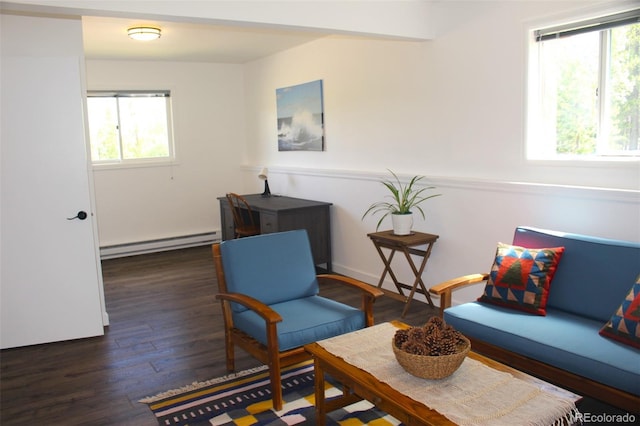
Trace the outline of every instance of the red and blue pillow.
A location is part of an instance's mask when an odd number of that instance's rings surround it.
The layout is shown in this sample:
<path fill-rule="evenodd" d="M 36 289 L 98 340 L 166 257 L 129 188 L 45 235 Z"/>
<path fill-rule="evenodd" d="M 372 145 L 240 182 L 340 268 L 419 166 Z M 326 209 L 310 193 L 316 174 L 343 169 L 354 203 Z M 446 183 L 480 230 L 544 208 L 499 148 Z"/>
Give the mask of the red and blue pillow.
<path fill-rule="evenodd" d="M 500 243 L 498 243 L 495 259 L 483 293 L 478 301 L 497 305 L 540 315 L 546 315 L 546 307 L 551 283 L 561 257 L 564 252 L 564 247 L 542 248 L 534 249 Z"/>
<path fill-rule="evenodd" d="M 640 348 L 640 276 L 639 276 L 616 311 L 600 331 L 600 335 L 607 337 L 634 347 Z"/>

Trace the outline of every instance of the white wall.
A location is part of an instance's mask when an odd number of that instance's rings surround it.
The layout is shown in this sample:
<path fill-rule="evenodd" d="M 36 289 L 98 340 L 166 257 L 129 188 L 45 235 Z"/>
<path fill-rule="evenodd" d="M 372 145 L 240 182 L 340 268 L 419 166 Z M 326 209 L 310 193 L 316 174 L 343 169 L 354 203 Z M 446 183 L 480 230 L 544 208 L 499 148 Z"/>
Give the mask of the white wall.
<path fill-rule="evenodd" d="M 543 17 L 564 14 L 569 6 L 583 10 L 585 3 L 535 2 L 455 2 L 442 4 L 442 27 L 435 40 L 422 42 L 380 41 L 335 36 L 318 40 L 246 66 L 247 102 L 247 124 L 248 164 L 266 163 L 287 166 L 303 164 L 320 168 L 383 171 L 388 168 L 431 175 L 629 189 L 640 189 L 640 169 L 637 164 L 601 164 L 595 167 L 525 161 L 524 151 L 527 26 Z M 275 89 L 317 79 L 323 79 L 327 146 L 324 153 L 278 153 L 276 142 Z"/>
<path fill-rule="evenodd" d="M 380 41 L 339 37 L 326 38 L 253 63 L 246 67 L 247 121 L 246 180 L 251 182 L 259 165 L 269 165 L 271 172 L 270 184 L 272 192 L 333 202 L 333 249 L 335 270 L 375 283 L 383 266 L 366 234 L 375 228 L 376 219 L 359 220 L 368 205 L 384 196 L 382 187 L 373 179 L 388 168 L 404 174 L 425 174 L 444 196 L 429 202 L 427 222 L 418 221 L 415 229 L 440 235 L 424 278 L 428 285 L 466 273 L 488 271 L 498 241 L 510 242 L 517 224 L 640 241 L 639 166 L 603 164 L 593 167 L 531 163 L 524 160 L 526 50 L 525 31 L 529 23 L 565 14 L 568 7 L 583 10 L 586 3 L 528 2 L 454 2 L 443 9 L 442 28 L 434 41 L 420 42 Z M 275 89 L 321 78 L 324 83 L 326 152 L 277 152 Z M 470 300 L 480 294 L 478 289 L 457 294 L 457 301 Z M 397 267 L 408 280 L 408 270 L 401 261 Z"/>
<path fill-rule="evenodd" d="M 375 284 L 383 266 L 366 234 L 374 230 L 376 218 L 359 219 L 369 204 L 385 195 L 377 179 L 388 167 L 404 175 L 423 174 L 444 194 L 426 205 L 428 221 L 416 220 L 416 230 L 440 234 L 424 278 L 428 285 L 457 275 L 488 270 L 498 241 L 510 241 L 515 227 L 520 224 L 608 237 L 640 241 L 640 173 L 637 163 L 630 166 L 604 164 L 594 167 L 529 163 L 524 158 L 526 55 L 525 30 L 530 24 L 561 17 L 572 8 L 583 14 L 588 2 L 454 2 L 440 3 L 437 39 L 425 42 L 385 41 L 335 35 L 246 65 L 166 64 L 114 62 L 88 62 L 89 88 L 172 88 L 180 163 L 172 169 L 134 169 L 121 174 L 111 171 L 95 172 L 102 245 L 197 232 L 220 226 L 215 198 L 227 191 L 262 192 L 256 176 L 260 167 L 269 166 L 271 191 L 277 193 L 332 202 L 334 269 Z M 275 89 L 318 79 L 324 81 L 326 152 L 277 152 Z M 473 299 L 479 290 L 457 294 L 458 301 Z M 408 267 L 398 264 L 400 275 L 408 278 Z"/>
<path fill-rule="evenodd" d="M 243 68 L 238 65 L 191 63 L 167 63 L 112 61 L 87 61 L 88 90 L 143 89 L 170 89 L 177 160 L 174 165 L 163 167 L 145 167 L 122 169 L 94 169 L 94 174 L 100 247 L 215 231 L 221 227 L 217 198 L 227 192 L 244 190 L 239 166 L 245 138 L 244 125 Z"/>

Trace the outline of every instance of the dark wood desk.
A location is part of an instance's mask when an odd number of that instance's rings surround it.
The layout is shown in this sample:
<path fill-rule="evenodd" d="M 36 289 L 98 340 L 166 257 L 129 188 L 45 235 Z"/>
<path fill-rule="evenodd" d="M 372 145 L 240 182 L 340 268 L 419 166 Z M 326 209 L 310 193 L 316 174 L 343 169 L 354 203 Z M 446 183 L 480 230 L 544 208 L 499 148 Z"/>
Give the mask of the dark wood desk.
<path fill-rule="evenodd" d="M 395 235 L 391 230 L 368 234 L 383 262 L 385 266 L 377 287 L 384 291 L 388 295 L 406 303 L 402 313 L 403 319 L 416 292 L 424 295 L 431 306 L 434 306 L 429 293 L 424 284 L 422 277 L 424 271 L 433 246 L 439 236 L 432 234 L 417 232 L 413 232 L 409 235 L 403 236 Z M 399 282 L 391 267 L 391 263 L 395 254 L 397 251 L 401 251 L 405 256 L 415 277 L 414 282 L 410 285 Z M 387 273 L 390 275 L 399 293 L 389 292 L 382 288 L 383 283 Z M 410 255 L 415 255 L 422 258 L 421 264 L 417 268 Z M 386 256 L 381 248 L 390 249 L 389 256 Z M 404 295 L 403 289 L 411 290 L 408 296 Z M 423 250 L 415 247 L 425 245 L 427 247 Z"/>
<path fill-rule="evenodd" d="M 332 270 L 331 258 L 330 209 L 331 203 L 280 196 L 263 197 L 259 194 L 242 195 L 247 201 L 256 217 L 256 222 L 260 224 L 261 233 L 269 233 L 300 229 L 307 229 L 314 259 L 315 265 L 324 265 L 328 272 Z M 225 197 L 219 197 L 222 229 L 222 240 L 234 239 L 233 215 Z"/>

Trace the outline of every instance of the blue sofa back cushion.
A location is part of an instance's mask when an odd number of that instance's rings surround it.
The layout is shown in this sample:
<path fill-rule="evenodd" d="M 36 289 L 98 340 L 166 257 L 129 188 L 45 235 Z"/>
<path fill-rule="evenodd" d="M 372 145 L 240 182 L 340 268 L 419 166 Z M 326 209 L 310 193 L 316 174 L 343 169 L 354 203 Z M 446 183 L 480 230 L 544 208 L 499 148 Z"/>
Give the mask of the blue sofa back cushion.
<path fill-rule="evenodd" d="M 265 234 L 237 239 L 224 241 L 220 246 L 225 277 L 228 292 L 245 294 L 259 300 L 268 305 L 295 299 L 316 295 L 319 289 L 309 241 L 306 229 L 285 232 Z M 234 303 L 231 308 L 236 312 L 247 310 L 242 306 Z"/>
<path fill-rule="evenodd" d="M 282 316 L 282 322 L 277 324 L 279 350 L 282 351 L 299 347 L 303 345 L 361 329 L 365 327 L 365 317 L 363 311 L 353 307 L 319 296 L 313 296 L 279 303 L 270 306 Z M 254 312 L 248 310 L 233 313 L 234 326 L 252 336 L 262 344 L 267 345 L 265 321 Z M 308 314 L 313 311 L 313 315 Z"/>
<path fill-rule="evenodd" d="M 607 322 L 626 294 L 640 272 L 640 243 L 624 241 L 524 227 L 517 227 L 512 244 L 530 248 L 558 247 L 563 246 L 565 250 L 554 277 L 551 283 L 547 307 L 561 310 L 600 321 Z"/>
<path fill-rule="evenodd" d="M 478 339 L 565 370 L 629 392 L 640 396 L 640 367 L 638 350 L 631 347 L 599 335 L 601 322 L 549 308 L 546 316 L 533 315 L 506 308 L 475 302 L 471 302 L 445 309 L 444 318 L 447 323 L 469 337 Z"/>

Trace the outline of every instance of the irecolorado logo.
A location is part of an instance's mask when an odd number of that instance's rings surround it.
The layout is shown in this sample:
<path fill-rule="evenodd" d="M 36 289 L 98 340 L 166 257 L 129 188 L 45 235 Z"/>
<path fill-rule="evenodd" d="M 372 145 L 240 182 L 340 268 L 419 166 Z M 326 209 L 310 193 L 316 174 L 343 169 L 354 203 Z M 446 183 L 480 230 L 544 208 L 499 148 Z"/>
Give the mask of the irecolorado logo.
<path fill-rule="evenodd" d="M 623 424 L 627 423 L 631 424 L 636 422 L 636 416 L 630 413 L 622 414 L 593 413 L 592 413 L 585 412 L 578 415 L 578 420 L 584 423 L 612 424 Z"/>

